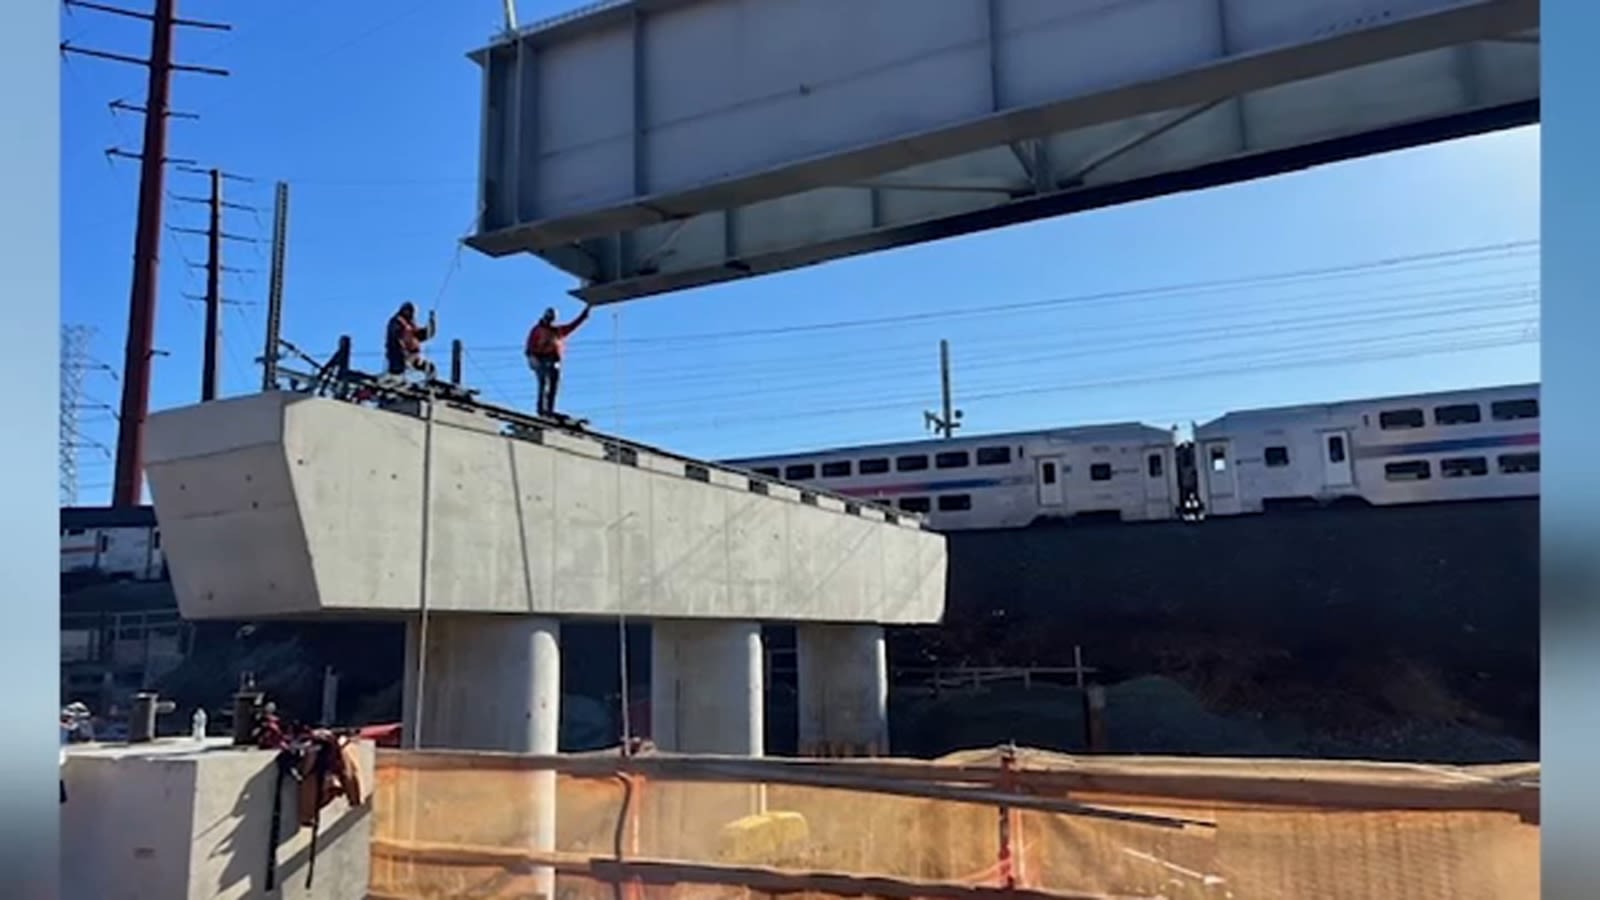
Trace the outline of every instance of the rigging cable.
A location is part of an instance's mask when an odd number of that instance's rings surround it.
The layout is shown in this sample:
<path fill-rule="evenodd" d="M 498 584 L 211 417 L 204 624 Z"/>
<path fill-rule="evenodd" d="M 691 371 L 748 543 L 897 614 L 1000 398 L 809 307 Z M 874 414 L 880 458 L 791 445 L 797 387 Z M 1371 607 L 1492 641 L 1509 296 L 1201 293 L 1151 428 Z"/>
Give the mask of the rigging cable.
<path fill-rule="evenodd" d="M 621 755 L 625 757 L 632 755 L 632 746 L 629 657 L 625 595 L 623 550 L 624 546 L 622 507 L 623 465 L 621 447 L 617 446 L 613 454 L 616 478 L 617 514 L 615 524 L 617 547 L 614 557 L 617 568 L 617 625 L 619 656 L 619 687 Z M 614 363 L 613 382 L 614 419 L 611 431 L 620 437 L 623 424 L 622 359 L 620 349 L 620 311 L 612 310 L 612 338 Z"/>

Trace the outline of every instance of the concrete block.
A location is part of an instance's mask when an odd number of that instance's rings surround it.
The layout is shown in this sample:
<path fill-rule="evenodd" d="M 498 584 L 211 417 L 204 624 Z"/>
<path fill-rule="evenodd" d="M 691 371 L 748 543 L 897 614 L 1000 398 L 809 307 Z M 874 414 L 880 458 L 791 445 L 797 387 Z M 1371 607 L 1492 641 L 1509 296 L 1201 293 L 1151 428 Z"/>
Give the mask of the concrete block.
<path fill-rule="evenodd" d="M 61 806 L 62 898 L 71 900 L 361 900 L 366 896 L 370 873 L 371 793 L 374 782 L 374 749 L 369 741 L 357 746 L 366 801 L 354 810 L 341 798 L 323 808 L 312 885 L 306 886 L 312 829 L 299 827 L 294 782 L 284 783 L 276 890 L 266 891 L 273 793 L 277 780 L 276 752 L 230 747 L 224 738 L 201 743 L 181 738 L 144 745 L 83 745 L 69 748 L 63 770 L 69 800 Z"/>
<path fill-rule="evenodd" d="M 415 416 L 302 395 L 271 392 L 160 412 L 151 417 L 147 470 L 181 612 L 189 619 L 305 618 L 331 612 L 406 615 L 433 612 L 771 621 L 918 624 L 937 622 L 943 614 L 946 575 L 945 538 L 918 525 L 850 512 L 843 503 L 807 503 L 799 491 L 774 483 L 766 496 L 750 491 L 750 477 L 644 449 L 626 455 L 632 465 L 607 461 L 603 438 L 546 431 L 540 441 L 493 433 L 458 409 L 430 426 Z"/>

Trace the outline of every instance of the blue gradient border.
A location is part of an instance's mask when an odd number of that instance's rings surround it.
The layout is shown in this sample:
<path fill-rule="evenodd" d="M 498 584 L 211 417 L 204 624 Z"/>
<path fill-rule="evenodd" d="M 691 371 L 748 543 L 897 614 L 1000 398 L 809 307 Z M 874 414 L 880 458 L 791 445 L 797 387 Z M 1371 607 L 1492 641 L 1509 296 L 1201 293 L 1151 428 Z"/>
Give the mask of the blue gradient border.
<path fill-rule="evenodd" d="M 3 574 L 5 626 L 0 628 L 0 684 L 7 686 L 0 708 L 0 889 L 5 897 L 45 900 L 59 896 L 57 734 L 49 725 L 58 712 L 59 656 L 58 491 L 58 412 L 60 191 L 59 3 L 29 0 L 0 4 L 0 84 L 8 85 L 0 121 L 0 296 L 4 296 L 5 350 L 0 353 L 0 384 L 6 385 L 4 439 L 0 441 L 0 470 L 5 472 L 5 496 L 0 501 L 0 570 Z"/>
<path fill-rule="evenodd" d="M 1595 49 L 1600 43 L 1600 4 L 1590 0 L 1545 0 L 1542 5 L 1542 126 L 1541 139 L 1543 446 L 1541 518 L 1541 628 L 1542 897 L 1578 900 L 1600 896 L 1600 680 L 1600 471 L 1594 449 L 1600 446 L 1600 427 L 1595 399 L 1600 380 L 1600 258 L 1594 247 L 1600 236 L 1600 182 L 1595 149 L 1600 143 L 1600 119 L 1596 118 L 1593 86 L 1600 83 Z"/>

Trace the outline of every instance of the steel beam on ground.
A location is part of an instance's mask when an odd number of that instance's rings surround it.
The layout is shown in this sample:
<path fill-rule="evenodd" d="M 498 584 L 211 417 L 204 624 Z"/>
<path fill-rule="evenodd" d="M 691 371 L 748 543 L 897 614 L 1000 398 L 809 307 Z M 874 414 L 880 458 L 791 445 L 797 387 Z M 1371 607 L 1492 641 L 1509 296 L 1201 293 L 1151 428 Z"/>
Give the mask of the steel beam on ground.
<path fill-rule="evenodd" d="M 1105 205 L 1239 180 L 1538 120 L 1538 16 L 1535 0 L 1212 0 L 964 0 L 931 6 L 919 0 L 633 0 L 603 4 L 511 35 L 472 55 L 484 69 L 480 229 L 468 243 L 491 256 L 533 252 L 585 282 L 575 293 L 595 303 L 624 300 Z"/>

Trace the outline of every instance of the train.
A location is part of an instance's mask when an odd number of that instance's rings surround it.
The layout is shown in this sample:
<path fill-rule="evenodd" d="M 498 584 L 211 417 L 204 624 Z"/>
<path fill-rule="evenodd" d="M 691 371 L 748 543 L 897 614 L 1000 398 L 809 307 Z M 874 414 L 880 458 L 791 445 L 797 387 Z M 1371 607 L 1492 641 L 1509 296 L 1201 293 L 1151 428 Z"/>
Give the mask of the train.
<path fill-rule="evenodd" d="M 1540 463 L 1539 384 L 1530 383 L 1227 412 L 1193 428 L 1191 438 L 1183 441 L 1177 431 L 1134 422 L 836 448 L 723 462 L 762 477 L 802 485 L 810 484 L 923 517 L 931 529 L 946 531 L 1017 528 L 1089 519 L 1135 522 L 1249 515 L 1286 507 L 1374 506 L 1538 497 Z"/>
<path fill-rule="evenodd" d="M 1538 497 L 1540 463 L 1539 384 L 1513 385 L 1235 411 L 1193 427 L 1190 440 L 1181 440 L 1176 429 L 1129 422 L 848 447 L 721 462 L 763 478 L 819 487 L 919 516 L 935 531 L 1017 528 L 1086 520 L 1141 522 L 1260 514 L 1281 507 L 1358 504 L 1374 506 Z M 160 581 L 168 578 L 159 525 L 150 506 L 133 509 L 63 508 L 61 512 L 62 576 L 64 580 Z"/>
<path fill-rule="evenodd" d="M 152 506 L 141 506 L 127 509 L 95 507 L 64 507 L 60 510 L 61 574 L 63 582 L 128 581 L 148 582 L 167 580 L 168 574 L 167 563 L 161 545 L 161 532 Z"/>

